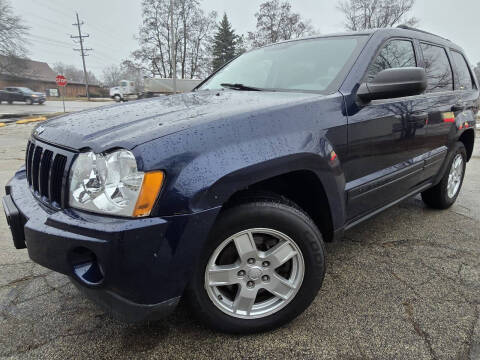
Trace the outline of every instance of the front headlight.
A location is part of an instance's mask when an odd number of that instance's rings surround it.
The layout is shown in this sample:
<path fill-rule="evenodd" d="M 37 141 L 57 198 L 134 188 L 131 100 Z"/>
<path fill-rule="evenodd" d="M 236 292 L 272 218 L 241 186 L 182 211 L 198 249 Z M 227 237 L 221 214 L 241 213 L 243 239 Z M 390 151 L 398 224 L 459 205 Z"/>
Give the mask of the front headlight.
<path fill-rule="evenodd" d="M 71 207 L 92 212 L 121 216 L 136 217 L 149 215 L 163 183 L 164 175 L 162 171 L 144 173 L 137 170 L 137 165 L 134 155 L 128 150 L 119 150 L 108 154 L 82 153 L 78 156 L 73 165 L 70 174 L 70 188 L 69 203 Z"/>

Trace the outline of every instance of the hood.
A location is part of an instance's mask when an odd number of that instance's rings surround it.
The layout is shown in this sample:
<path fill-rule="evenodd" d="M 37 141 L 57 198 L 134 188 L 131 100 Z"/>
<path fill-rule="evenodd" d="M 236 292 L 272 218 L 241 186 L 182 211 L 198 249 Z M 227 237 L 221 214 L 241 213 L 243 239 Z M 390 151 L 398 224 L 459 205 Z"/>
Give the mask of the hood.
<path fill-rule="evenodd" d="M 32 92 L 31 95 L 44 96 L 45 96 L 45 94 L 41 92 Z"/>
<path fill-rule="evenodd" d="M 321 96 L 317 94 L 275 92 L 254 92 L 226 90 L 224 91 L 204 91 L 181 94 L 106 106 L 80 112 L 55 118 L 43 123 L 33 132 L 34 136 L 40 140 L 64 147 L 76 150 L 88 148 L 96 152 L 100 152 L 115 148 L 132 149 L 136 146 L 154 139 L 169 135 L 203 123 L 241 114 L 246 117 L 267 109 L 280 107 Z"/>

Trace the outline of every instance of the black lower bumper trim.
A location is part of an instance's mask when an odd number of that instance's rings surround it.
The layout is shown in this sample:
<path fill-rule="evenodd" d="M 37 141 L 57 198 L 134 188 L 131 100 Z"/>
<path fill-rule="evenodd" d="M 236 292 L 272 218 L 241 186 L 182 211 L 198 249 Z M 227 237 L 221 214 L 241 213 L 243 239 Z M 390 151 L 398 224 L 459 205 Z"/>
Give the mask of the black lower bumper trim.
<path fill-rule="evenodd" d="M 52 270 L 74 278 L 81 291 L 114 314 L 117 318 L 132 322 L 161 318 L 173 311 L 191 276 L 199 252 L 206 240 L 210 229 L 221 208 L 214 208 L 195 213 L 165 217 L 149 217 L 136 219 L 108 217 L 97 214 L 84 213 L 70 209 L 57 211 L 42 206 L 30 191 L 24 170 L 19 170 L 6 186 L 7 197 L 3 201 L 8 219 L 15 237 L 24 241 L 27 246 L 28 254 L 33 261 Z M 24 244 L 17 242 L 17 247 Z"/>
<path fill-rule="evenodd" d="M 11 196 L 7 195 L 2 198 L 2 203 L 8 224 L 11 230 L 14 246 L 18 249 L 22 249 L 26 248 L 24 229 L 24 225 L 25 221 L 14 203 Z"/>
<path fill-rule="evenodd" d="M 171 314 L 175 309 L 180 300 L 180 297 L 173 298 L 157 304 L 141 304 L 135 303 L 116 294 L 107 290 L 87 288 L 79 284 L 76 280 L 72 278 L 71 281 L 81 293 L 85 294 L 88 298 L 100 306 L 114 318 L 124 322 L 135 323 L 146 321 L 153 321 L 162 319 Z"/>

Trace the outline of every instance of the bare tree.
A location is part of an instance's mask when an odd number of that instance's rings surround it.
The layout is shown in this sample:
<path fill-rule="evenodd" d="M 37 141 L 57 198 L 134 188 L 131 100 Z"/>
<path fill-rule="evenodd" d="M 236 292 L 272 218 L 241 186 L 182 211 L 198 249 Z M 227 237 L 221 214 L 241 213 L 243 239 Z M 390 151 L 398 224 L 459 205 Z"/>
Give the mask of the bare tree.
<path fill-rule="evenodd" d="M 143 79 L 144 77 L 143 70 L 137 67 L 132 61 L 128 60 L 124 60 L 120 65 L 110 65 L 103 69 L 102 73 L 103 85 L 107 87 L 111 87 L 118 86 L 119 82 L 122 80 L 134 81 L 137 91 L 141 91 L 143 84 Z"/>
<path fill-rule="evenodd" d="M 215 30 L 217 14 L 216 12 L 212 12 L 206 15 L 199 9 L 194 21 L 191 24 L 191 29 L 188 43 L 186 57 L 189 67 L 188 77 L 191 79 L 196 78 L 203 78 L 207 76 L 211 73 L 211 57 L 210 45 L 212 42 L 214 30 Z"/>
<path fill-rule="evenodd" d="M 116 65 L 110 65 L 103 69 L 102 74 L 102 76 L 103 84 L 108 87 L 112 87 L 117 86 L 120 80 L 124 79 L 123 73 L 120 67 Z"/>
<path fill-rule="evenodd" d="M 414 6 L 415 0 L 343 0 L 338 3 L 338 9 L 345 15 L 345 29 L 352 31 L 357 31 L 366 29 L 392 27 L 396 25 L 402 24 L 414 26 L 418 23 L 418 19 L 407 16 Z"/>
<path fill-rule="evenodd" d="M 204 65 L 209 63 L 203 60 L 207 53 L 207 46 L 216 22 L 216 13 L 205 14 L 201 8 L 199 0 L 176 0 L 174 11 L 174 25 L 175 39 L 172 44 L 171 27 L 169 13 L 169 0 L 142 0 L 142 14 L 143 20 L 138 37 L 140 48 L 132 54 L 136 63 L 136 67 L 153 76 L 157 75 L 167 78 L 172 77 L 173 62 L 177 63 L 178 77 L 183 78 L 191 78 L 198 77 L 208 72 Z M 172 47 L 175 47 L 176 59 L 171 60 L 172 52 Z"/>
<path fill-rule="evenodd" d="M 134 82 L 137 91 L 141 91 L 143 88 L 145 74 L 142 68 L 138 67 L 133 61 L 129 60 L 124 60 L 120 66 L 124 79 L 126 79 Z"/>
<path fill-rule="evenodd" d="M 25 46 L 28 42 L 26 40 L 29 28 L 25 25 L 20 17 L 15 15 L 8 0 L 0 0 L 0 72 L 18 76 L 22 69 L 21 70 L 23 62 L 19 60 L 27 55 L 27 50 Z"/>
<path fill-rule="evenodd" d="M 82 83 L 84 82 L 84 74 L 83 70 L 78 68 L 73 65 L 70 65 L 59 62 L 54 64 L 52 68 L 56 73 L 65 76 L 69 82 Z M 88 72 L 88 76 L 90 84 L 98 84 L 99 82 L 95 75 L 91 72 Z"/>
<path fill-rule="evenodd" d="M 256 31 L 248 33 L 248 40 L 253 47 L 258 47 L 284 40 L 288 40 L 302 37 L 315 33 L 310 21 L 301 19 L 300 14 L 292 12 L 292 7 L 289 1 L 280 2 L 280 0 L 270 0 L 261 4 L 259 10 L 255 15 L 257 20 Z"/>

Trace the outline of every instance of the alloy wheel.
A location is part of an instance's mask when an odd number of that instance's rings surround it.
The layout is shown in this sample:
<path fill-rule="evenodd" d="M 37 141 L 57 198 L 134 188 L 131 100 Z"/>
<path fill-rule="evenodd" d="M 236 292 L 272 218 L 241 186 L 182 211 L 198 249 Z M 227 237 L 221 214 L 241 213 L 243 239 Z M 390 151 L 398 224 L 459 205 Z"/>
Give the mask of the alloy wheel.
<path fill-rule="evenodd" d="M 253 319 L 265 317 L 276 313 L 293 300 L 301 286 L 304 277 L 305 267 L 303 256 L 299 247 L 290 237 L 283 233 L 272 229 L 262 228 L 253 228 L 235 234 L 224 241 L 217 247 L 210 258 L 205 271 L 205 288 L 213 304 L 223 312 L 234 317 L 246 319 Z"/>
<path fill-rule="evenodd" d="M 460 188 L 462 181 L 464 173 L 464 162 L 462 154 L 457 154 L 454 159 L 449 173 L 447 188 L 447 193 L 450 199 L 454 198 L 457 194 Z"/>

